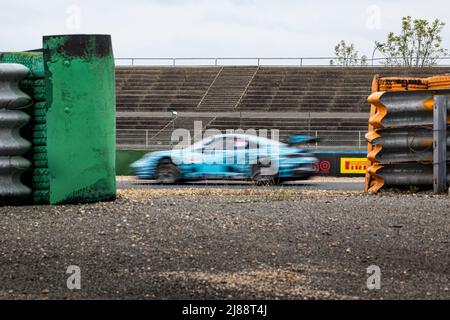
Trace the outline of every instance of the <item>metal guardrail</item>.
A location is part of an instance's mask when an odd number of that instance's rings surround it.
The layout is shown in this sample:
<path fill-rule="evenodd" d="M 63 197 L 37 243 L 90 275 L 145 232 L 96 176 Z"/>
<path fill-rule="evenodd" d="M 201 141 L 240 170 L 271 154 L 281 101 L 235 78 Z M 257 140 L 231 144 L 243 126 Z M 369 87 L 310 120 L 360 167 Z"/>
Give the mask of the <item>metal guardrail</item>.
<path fill-rule="evenodd" d="M 447 102 L 450 89 L 445 89 L 447 85 L 444 81 L 443 89 L 408 91 L 410 90 L 398 91 L 376 92 L 371 95 L 368 100 L 374 106 L 373 115 L 369 120 L 370 127 L 367 137 L 369 144 L 368 160 L 369 164 L 366 179 L 366 192 L 376 193 L 383 188 L 418 186 L 422 187 L 434 185 L 434 191 L 438 193 L 447 192 L 447 150 L 449 143 L 447 133 L 447 113 L 450 107 Z"/>
<path fill-rule="evenodd" d="M 169 66 L 173 67 L 180 66 L 213 66 L 217 67 L 230 66 L 290 66 L 305 67 L 310 66 L 337 67 L 342 66 L 337 64 L 331 65 L 330 61 L 335 61 L 339 59 L 346 61 L 346 58 L 328 57 L 288 57 L 282 58 L 272 57 L 268 58 L 256 57 L 251 57 L 241 58 L 237 57 L 225 58 L 215 57 L 193 58 L 186 57 L 174 58 L 128 57 L 115 58 L 116 64 L 124 66 Z M 366 67 L 370 66 L 379 67 L 387 67 L 382 63 L 387 61 L 387 58 L 374 58 L 372 59 L 350 59 L 359 63 L 366 61 L 365 65 L 360 64 L 348 66 L 351 67 Z M 443 66 L 450 66 L 450 57 L 440 57 L 435 59 L 437 60 L 436 67 Z"/>
<path fill-rule="evenodd" d="M 328 146 L 331 144 L 336 147 L 340 146 L 339 144 L 352 147 L 358 149 L 366 149 L 367 145 L 365 138 L 366 131 L 338 130 L 333 131 L 329 130 L 301 130 L 294 133 L 297 134 L 304 134 L 320 139 L 313 146 L 308 146 L 318 149 L 325 145 Z M 119 147 L 124 146 L 136 146 L 145 147 L 162 146 L 170 148 L 171 144 L 170 135 L 170 131 L 164 132 L 167 134 L 159 136 L 154 134 L 159 130 L 151 129 L 116 129 L 116 136 L 117 144 Z M 280 137 L 287 133 L 289 134 L 293 134 L 293 132 L 279 129 Z"/>

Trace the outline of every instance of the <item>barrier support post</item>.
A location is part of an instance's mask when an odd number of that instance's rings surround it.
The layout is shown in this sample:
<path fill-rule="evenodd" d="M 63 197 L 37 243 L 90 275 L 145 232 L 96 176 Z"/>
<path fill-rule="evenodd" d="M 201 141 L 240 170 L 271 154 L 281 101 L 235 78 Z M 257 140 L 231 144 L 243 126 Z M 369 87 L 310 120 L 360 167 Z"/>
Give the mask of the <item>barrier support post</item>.
<path fill-rule="evenodd" d="M 447 191 L 447 168 L 446 164 L 447 156 L 447 145 L 446 141 L 447 131 L 447 112 L 448 96 L 444 95 L 435 95 L 434 100 L 434 110 L 433 133 L 433 187 L 435 193 L 443 193 Z"/>

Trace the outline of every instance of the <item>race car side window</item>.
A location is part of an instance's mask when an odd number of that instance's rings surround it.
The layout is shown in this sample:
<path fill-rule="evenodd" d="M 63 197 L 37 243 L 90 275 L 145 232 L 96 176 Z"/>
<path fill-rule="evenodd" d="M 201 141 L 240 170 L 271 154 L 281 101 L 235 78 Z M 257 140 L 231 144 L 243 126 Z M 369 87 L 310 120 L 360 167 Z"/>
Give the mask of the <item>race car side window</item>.
<path fill-rule="evenodd" d="M 203 148 L 203 151 L 206 152 L 212 152 L 216 150 L 224 150 L 225 145 L 224 144 L 224 140 L 221 136 L 221 138 L 217 138 L 213 140 Z"/>
<path fill-rule="evenodd" d="M 230 137 L 225 139 L 225 146 L 224 144 L 225 150 L 230 151 L 243 150 L 248 149 L 248 144 L 249 144 L 247 139 L 232 137 Z"/>
<path fill-rule="evenodd" d="M 259 149 L 259 144 L 255 141 L 249 141 L 247 148 L 247 149 L 252 150 Z"/>

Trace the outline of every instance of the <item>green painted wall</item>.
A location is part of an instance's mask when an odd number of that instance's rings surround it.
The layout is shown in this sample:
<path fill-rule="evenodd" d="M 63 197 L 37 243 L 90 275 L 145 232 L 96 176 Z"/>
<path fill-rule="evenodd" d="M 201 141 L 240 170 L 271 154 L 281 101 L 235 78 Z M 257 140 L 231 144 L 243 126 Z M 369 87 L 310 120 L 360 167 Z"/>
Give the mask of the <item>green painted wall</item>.
<path fill-rule="evenodd" d="M 68 36 L 44 36 L 44 54 L 48 110 L 46 115 L 47 131 L 48 164 L 50 175 L 50 204 L 56 204 L 110 200 L 115 199 L 116 194 L 115 169 L 115 81 L 114 62 L 110 36 L 102 35 L 72 35 Z"/>

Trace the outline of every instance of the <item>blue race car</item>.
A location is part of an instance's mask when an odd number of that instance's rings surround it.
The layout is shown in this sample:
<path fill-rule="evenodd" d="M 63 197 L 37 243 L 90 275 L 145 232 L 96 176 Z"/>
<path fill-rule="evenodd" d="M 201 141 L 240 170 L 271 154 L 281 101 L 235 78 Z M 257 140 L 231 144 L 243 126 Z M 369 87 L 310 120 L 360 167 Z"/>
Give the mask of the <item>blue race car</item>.
<path fill-rule="evenodd" d="M 318 161 L 319 160 L 302 149 L 273 140 L 246 134 L 224 134 L 208 137 L 187 147 L 173 150 L 152 152 L 147 154 L 139 160 L 131 164 L 130 167 L 139 179 L 154 179 L 163 184 L 173 184 L 187 181 L 211 179 L 220 180 L 231 179 L 252 180 L 258 183 L 277 183 L 289 180 L 299 180 L 306 179 L 315 174 Z"/>

